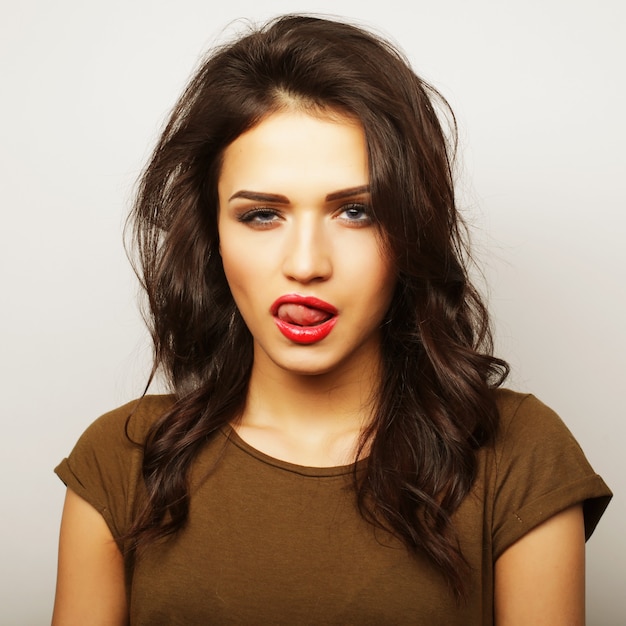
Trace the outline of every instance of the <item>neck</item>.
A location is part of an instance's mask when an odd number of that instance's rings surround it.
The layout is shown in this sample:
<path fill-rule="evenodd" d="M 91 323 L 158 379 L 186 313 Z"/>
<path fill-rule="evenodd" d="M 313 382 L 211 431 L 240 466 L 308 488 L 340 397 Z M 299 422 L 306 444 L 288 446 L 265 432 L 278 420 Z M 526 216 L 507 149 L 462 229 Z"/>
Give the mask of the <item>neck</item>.
<path fill-rule="evenodd" d="M 277 458 L 303 465 L 341 465 L 353 461 L 361 434 L 371 419 L 380 378 L 380 363 L 366 360 L 325 374 L 311 375 L 297 374 L 269 364 L 257 357 L 252 370 L 245 409 L 237 425 L 238 433 L 253 446 Z"/>

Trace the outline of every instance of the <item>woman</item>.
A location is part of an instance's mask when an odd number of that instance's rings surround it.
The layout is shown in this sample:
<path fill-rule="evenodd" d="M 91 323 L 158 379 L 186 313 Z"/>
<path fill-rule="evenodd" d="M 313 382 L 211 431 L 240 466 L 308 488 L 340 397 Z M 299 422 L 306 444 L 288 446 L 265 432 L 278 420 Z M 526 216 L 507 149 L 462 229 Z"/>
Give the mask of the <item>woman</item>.
<path fill-rule="evenodd" d="M 399 624 L 582 624 L 584 620 L 584 539 L 591 534 L 611 495 L 560 420 L 535 398 L 500 389 L 508 365 L 491 355 L 487 312 L 467 276 L 462 224 L 454 203 L 450 149 L 437 112 L 448 110 L 440 96 L 413 73 L 402 55 L 385 42 L 350 24 L 286 15 L 214 52 L 197 72 L 178 103 L 143 176 L 132 216 L 155 349 L 155 367 L 166 373 L 172 395 L 147 396 L 97 419 L 56 471 L 68 487 L 62 523 L 54 624 L 346 623 Z"/>

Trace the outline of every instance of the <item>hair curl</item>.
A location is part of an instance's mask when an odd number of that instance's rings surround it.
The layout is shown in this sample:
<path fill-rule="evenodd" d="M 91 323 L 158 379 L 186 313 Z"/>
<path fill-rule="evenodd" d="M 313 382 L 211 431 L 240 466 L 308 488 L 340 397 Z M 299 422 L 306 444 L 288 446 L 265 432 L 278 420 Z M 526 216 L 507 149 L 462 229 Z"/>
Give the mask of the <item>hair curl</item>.
<path fill-rule="evenodd" d="M 346 114 L 361 121 L 366 135 L 373 212 L 397 265 L 398 283 L 382 333 L 383 373 L 374 419 L 360 441 L 371 448 L 365 474 L 354 477 L 358 504 L 363 516 L 399 536 L 410 551 L 424 553 L 444 574 L 457 598 L 466 595 L 464 576 L 468 567 L 457 543 L 451 517 L 469 491 L 475 476 L 476 450 L 494 435 L 498 420 L 493 391 L 509 373 L 505 362 L 493 357 L 487 311 L 468 277 L 464 226 L 455 204 L 452 166 L 456 142 L 456 123 L 446 100 L 412 71 L 406 58 L 388 42 L 360 28 L 342 22 L 305 16 L 282 16 L 213 51 L 201 65 L 175 107 L 141 179 L 131 219 L 139 262 L 139 275 L 147 295 L 148 321 L 154 344 L 154 370 L 163 369 L 176 399 L 174 407 L 154 424 L 144 445 L 143 473 L 148 493 L 146 505 L 136 518 L 129 535 L 135 547 L 173 533 L 184 525 L 189 511 L 188 470 L 208 437 L 242 411 L 252 364 L 252 339 L 232 299 L 218 252 L 217 185 L 224 149 L 237 137 L 274 111 L 290 106 Z M 445 133 L 439 116 L 448 121 Z"/>

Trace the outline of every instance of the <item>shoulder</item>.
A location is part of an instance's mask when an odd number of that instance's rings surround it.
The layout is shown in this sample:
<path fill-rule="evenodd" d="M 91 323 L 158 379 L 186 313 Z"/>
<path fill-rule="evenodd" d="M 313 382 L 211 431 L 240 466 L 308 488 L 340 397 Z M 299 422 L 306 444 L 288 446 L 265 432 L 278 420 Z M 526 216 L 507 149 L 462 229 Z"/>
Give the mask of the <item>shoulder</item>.
<path fill-rule="evenodd" d="M 148 395 L 127 403 L 104 414 L 97 419 L 88 427 L 83 436 L 90 436 L 96 438 L 127 438 L 142 444 L 150 428 L 158 419 L 174 405 L 174 397 L 170 395 Z"/>
<path fill-rule="evenodd" d="M 555 418 L 560 421 L 555 412 L 532 394 L 519 392 L 504 388 L 494 390 L 496 403 L 499 412 L 501 429 L 505 432 L 509 427 L 534 422 L 538 423 L 544 420 L 554 420 Z"/>
<path fill-rule="evenodd" d="M 165 395 L 150 395 L 129 402 L 102 415 L 89 425 L 79 439 L 72 451 L 70 458 L 96 452 L 103 457 L 110 453 L 142 445 L 148 432 L 157 419 L 171 408 L 174 402 L 173 396 Z"/>
<path fill-rule="evenodd" d="M 499 429 L 494 441 L 485 451 L 487 470 L 491 475 L 494 512 L 494 544 L 497 555 L 525 533 L 557 513 L 575 504 L 583 503 L 587 536 L 591 535 L 612 494 L 600 476 L 593 470 L 579 444 L 561 418 L 549 407 L 532 395 L 503 389 L 495 392 L 500 418 Z"/>
<path fill-rule="evenodd" d="M 141 472 L 143 457 L 143 443 L 152 424 L 174 404 L 174 396 L 146 396 L 106 413 L 94 421 L 81 436 L 71 452 L 55 469 L 56 474 L 68 487 L 102 514 L 109 526 L 114 537 L 122 536 L 129 517 L 129 513 L 135 505 L 137 495 L 141 485 Z"/>
<path fill-rule="evenodd" d="M 79 439 L 72 454 L 85 445 L 91 446 L 127 442 L 131 443 L 142 444 L 151 426 L 166 412 L 174 405 L 174 395 L 147 395 L 116 408 L 100 416 L 88 426 Z"/>
<path fill-rule="evenodd" d="M 580 451 L 580 447 L 562 419 L 549 407 L 532 394 L 518 392 L 507 389 L 499 389 L 494 392 L 499 415 L 499 425 L 495 443 L 496 450 L 500 455 L 509 447 L 526 447 L 533 442 L 547 448 L 547 444 L 552 442 L 560 446 L 571 446 Z"/>
<path fill-rule="evenodd" d="M 516 392 L 508 389 L 500 389 L 495 392 L 500 421 L 494 444 L 495 462 L 500 466 L 505 467 L 513 462 L 529 469 L 538 464 L 551 466 L 552 471 L 565 471 L 575 465 L 582 475 L 593 471 L 585 456 L 581 447 L 566 424 L 556 412 L 532 394 Z"/>

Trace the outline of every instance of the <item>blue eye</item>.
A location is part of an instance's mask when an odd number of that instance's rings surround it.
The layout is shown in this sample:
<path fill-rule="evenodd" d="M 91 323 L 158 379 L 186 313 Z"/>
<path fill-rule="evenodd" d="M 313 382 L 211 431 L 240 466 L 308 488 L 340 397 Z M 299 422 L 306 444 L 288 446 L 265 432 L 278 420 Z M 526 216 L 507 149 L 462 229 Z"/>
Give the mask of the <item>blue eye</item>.
<path fill-rule="evenodd" d="M 263 228 L 272 225 L 280 218 L 277 212 L 271 209 L 265 208 L 256 208 L 242 214 L 237 218 L 240 222 Z"/>
<path fill-rule="evenodd" d="M 340 215 L 341 219 L 359 226 L 371 224 L 372 220 L 370 215 L 368 206 L 361 203 L 351 203 L 341 208 Z"/>

